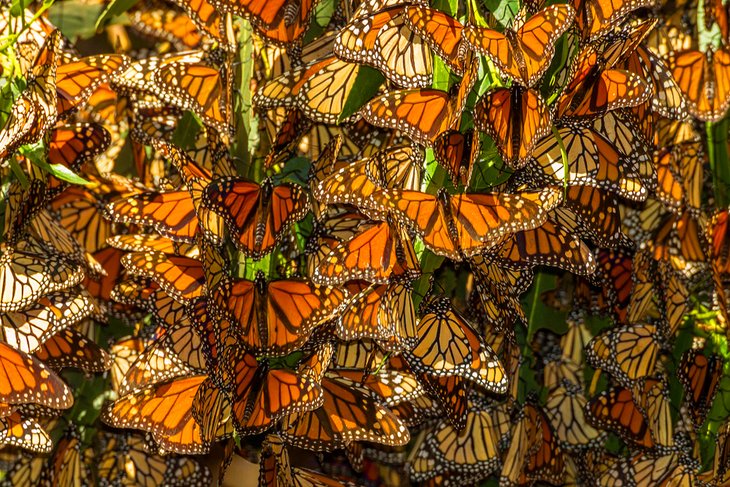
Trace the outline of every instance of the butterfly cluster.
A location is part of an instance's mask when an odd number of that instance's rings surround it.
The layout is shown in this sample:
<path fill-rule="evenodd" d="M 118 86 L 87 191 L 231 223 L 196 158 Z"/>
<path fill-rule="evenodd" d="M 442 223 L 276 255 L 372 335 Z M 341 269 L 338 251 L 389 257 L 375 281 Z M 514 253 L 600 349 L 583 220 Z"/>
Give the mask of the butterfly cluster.
<path fill-rule="evenodd" d="M 451 485 L 721 486 L 730 482 L 730 380 L 726 370 L 730 252 L 727 113 L 730 109 L 730 9 L 719 0 L 699 5 L 688 2 L 573 0 L 568 3 L 399 0 L 148 0 L 110 3 L 97 23 L 110 40 L 109 52 L 83 56 L 65 35 L 62 6 L 0 10 L 0 29 L 8 35 L 0 87 L 8 97 L 1 109 L 0 370 L 0 467 L 3 485 L 225 485 L 231 462 L 258 462 L 258 483 L 266 486 Z"/>

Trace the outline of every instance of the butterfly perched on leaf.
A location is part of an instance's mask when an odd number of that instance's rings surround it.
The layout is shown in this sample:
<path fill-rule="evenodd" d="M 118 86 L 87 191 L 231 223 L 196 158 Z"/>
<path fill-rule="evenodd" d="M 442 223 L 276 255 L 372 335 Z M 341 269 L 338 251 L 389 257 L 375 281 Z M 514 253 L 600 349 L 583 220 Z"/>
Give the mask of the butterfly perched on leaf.
<path fill-rule="evenodd" d="M 426 88 L 432 85 L 433 55 L 429 46 L 409 25 L 407 11 L 404 6 L 397 5 L 367 16 L 354 18 L 339 32 L 334 45 L 334 53 L 340 58 L 346 61 L 371 65 L 382 72 L 391 81 L 400 86 L 410 88 Z"/>
<path fill-rule="evenodd" d="M 226 223 L 226 227 L 237 247 L 247 255 L 257 259 L 272 251 L 282 238 L 285 231 L 292 225 L 306 216 L 309 210 L 309 199 L 301 187 L 288 183 L 274 186 L 271 180 L 267 180 L 261 185 L 238 178 L 221 178 L 213 181 L 206 187 L 203 196 L 202 205 L 222 217 Z"/>
<path fill-rule="evenodd" d="M 444 91 L 432 89 L 392 90 L 372 99 L 361 111 L 365 120 L 376 126 L 394 129 L 402 132 L 418 144 L 429 146 L 433 144 L 438 136 L 457 125 L 464 110 L 468 96 L 475 83 L 478 72 L 478 57 L 468 64 L 458 90 L 454 98 Z"/>
<path fill-rule="evenodd" d="M 437 196 L 417 191 L 387 189 L 372 194 L 369 199 L 375 209 L 392 212 L 396 217 L 422 237 L 426 246 L 435 253 L 456 259 L 472 256 L 497 245 L 509 234 L 541 225 L 547 218 L 547 213 L 560 202 L 561 194 L 556 188 L 547 188 L 541 191 L 528 191 L 517 193 L 468 193 L 449 195 L 442 189 Z"/>
<path fill-rule="evenodd" d="M 258 353 L 269 355 L 286 355 L 301 347 L 315 327 L 331 319 L 345 301 L 347 295 L 338 289 L 314 284 L 306 280 L 278 280 L 266 282 L 262 274 L 255 281 L 241 280 L 224 280 L 217 289 L 213 300 L 216 304 L 219 311 L 225 314 L 226 319 L 232 320 L 238 337 L 247 348 Z"/>
<path fill-rule="evenodd" d="M 504 393 L 507 387 L 508 379 L 503 367 L 493 350 L 482 341 L 470 324 L 454 311 L 448 299 L 434 299 L 425 308 L 426 314 L 421 318 L 417 328 L 418 340 L 412 349 L 404 353 L 404 357 L 414 371 L 440 377 L 459 376 L 469 380 L 487 390 L 497 393 Z"/>
<path fill-rule="evenodd" d="M 547 135 L 551 127 L 551 117 L 546 103 L 537 91 L 516 86 L 510 89 L 499 88 L 486 94 L 475 107 L 474 115 L 476 128 L 485 132 L 494 139 L 499 153 L 506 164 L 515 170 L 524 166 L 532 155 L 538 140 Z"/>
<path fill-rule="evenodd" d="M 724 360 L 719 356 L 714 354 L 707 356 L 694 349 L 690 349 L 683 354 L 678 372 L 678 376 L 684 388 L 686 396 L 685 400 L 688 405 L 692 419 L 696 427 L 701 425 L 704 421 L 719 389 L 719 384 L 723 374 Z"/>
<path fill-rule="evenodd" d="M 463 37 L 473 49 L 491 59 L 501 73 L 527 88 L 534 86 L 548 68 L 555 51 L 555 41 L 571 26 L 575 13 L 574 9 L 568 4 L 558 4 L 547 7 L 525 20 L 526 9 L 521 11 L 515 20 L 515 24 L 501 33 L 494 30 L 473 26 L 466 27 L 462 33 Z"/>
<path fill-rule="evenodd" d="M 322 389 L 323 401 L 320 407 L 311 411 L 291 415 L 284 420 L 283 425 L 282 436 L 294 445 L 317 451 L 328 451 L 345 446 L 353 441 L 366 441 L 388 445 L 404 445 L 411 439 L 408 430 L 400 420 L 379 402 L 376 395 L 351 380 L 340 376 L 335 372 L 329 372 L 322 380 Z"/>
<path fill-rule="evenodd" d="M 687 101 L 688 109 L 693 116 L 703 121 L 718 121 L 726 114 L 730 103 L 730 53 L 726 47 L 721 47 L 716 50 L 711 49 L 706 52 L 695 50 L 687 50 L 674 53 L 668 61 L 672 74 Z"/>

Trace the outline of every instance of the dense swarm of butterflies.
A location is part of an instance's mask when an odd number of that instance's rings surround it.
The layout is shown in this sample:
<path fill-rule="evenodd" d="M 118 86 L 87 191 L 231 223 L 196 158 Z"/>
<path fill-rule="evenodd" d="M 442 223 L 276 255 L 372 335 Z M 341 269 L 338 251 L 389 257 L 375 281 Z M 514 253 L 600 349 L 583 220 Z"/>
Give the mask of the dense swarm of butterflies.
<path fill-rule="evenodd" d="M 730 486 L 730 378 L 726 374 L 730 264 L 730 218 L 720 164 L 727 166 L 727 113 L 730 108 L 730 7 L 719 1 L 573 0 L 568 3 L 399 0 L 143 0 L 130 7 L 109 53 L 83 56 L 41 10 L 1 8 L 2 53 L 2 90 L 6 100 L 0 144 L 2 206 L 0 264 L 0 485 L 216 485 L 236 455 L 260 463 L 259 484 L 268 486 L 419 485 L 488 485 Z"/>

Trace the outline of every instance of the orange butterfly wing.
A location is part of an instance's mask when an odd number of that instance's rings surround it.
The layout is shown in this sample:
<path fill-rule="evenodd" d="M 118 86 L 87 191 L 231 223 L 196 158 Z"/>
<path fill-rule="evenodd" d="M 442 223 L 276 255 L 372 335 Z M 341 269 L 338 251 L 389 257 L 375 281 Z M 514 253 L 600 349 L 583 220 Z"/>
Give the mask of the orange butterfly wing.
<path fill-rule="evenodd" d="M 523 167 L 531 156 L 538 140 L 550 133 L 551 119 L 547 105 L 539 94 L 533 90 L 500 88 L 485 95 L 475 109 L 475 124 L 478 129 L 485 132 L 494 139 L 500 154 L 506 164 L 515 169 Z"/>

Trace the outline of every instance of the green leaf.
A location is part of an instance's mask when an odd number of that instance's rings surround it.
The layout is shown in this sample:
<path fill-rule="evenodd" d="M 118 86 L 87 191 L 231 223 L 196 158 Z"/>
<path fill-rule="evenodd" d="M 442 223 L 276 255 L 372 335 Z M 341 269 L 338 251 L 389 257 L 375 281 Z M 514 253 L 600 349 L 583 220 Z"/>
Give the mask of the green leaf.
<path fill-rule="evenodd" d="M 458 0 L 434 0 L 432 3 L 432 7 L 443 12 L 448 14 L 454 16 L 458 13 Z"/>
<path fill-rule="evenodd" d="M 434 54 L 433 77 L 432 88 L 448 92 L 450 85 L 451 71 L 443 60 L 439 56 Z"/>
<path fill-rule="evenodd" d="M 96 31 L 99 31 L 111 23 L 114 18 L 126 12 L 141 0 L 112 0 L 103 11 L 96 22 L 95 27 Z"/>
<path fill-rule="evenodd" d="M 730 154 L 728 150 L 728 130 L 730 127 L 730 120 L 727 116 L 724 120 L 714 123 L 707 122 L 706 126 L 708 154 L 713 180 L 713 185 L 717 208 L 726 208 L 730 202 L 730 159 Z"/>
<path fill-rule="evenodd" d="M 539 328 L 545 328 L 561 335 L 567 332 L 567 327 L 565 319 L 565 314 L 554 309 L 544 304 L 541 298 L 544 292 L 556 289 L 556 276 L 545 271 L 537 271 L 534 280 L 529 290 L 524 297 L 522 301 L 528 320 L 528 324 L 527 343 L 531 341 L 534 334 Z"/>
<path fill-rule="evenodd" d="M 191 111 L 186 111 L 183 115 L 174 131 L 172 138 L 173 144 L 185 149 L 191 149 L 194 145 L 199 133 L 203 126 L 203 125 L 199 118 Z"/>
<path fill-rule="evenodd" d="M 20 17 L 23 13 L 26 8 L 32 3 L 32 0 L 13 0 L 11 4 L 10 11 L 11 16 L 16 17 Z"/>
<path fill-rule="evenodd" d="M 519 9 L 519 0 L 482 0 L 482 4 L 489 10 L 497 21 L 502 27 L 506 27 L 512 21 Z"/>
<path fill-rule="evenodd" d="M 79 0 L 65 0 L 55 4 L 53 8 L 49 10 L 48 16 L 50 21 L 59 28 L 64 35 L 70 39 L 80 38 L 87 39 L 93 37 L 96 32 L 95 24 L 103 8 L 103 4 L 97 3 L 90 3 Z"/>
<path fill-rule="evenodd" d="M 696 24 L 698 31 L 699 50 L 706 51 L 710 46 L 717 47 L 721 45 L 722 41 L 722 35 L 718 23 L 714 21 L 709 31 L 705 26 L 705 3 L 713 0 L 699 0 L 696 11 L 697 13 L 697 20 Z"/>
<path fill-rule="evenodd" d="M 479 192 L 489 190 L 495 186 L 503 183 L 512 175 L 512 171 L 506 166 L 497 152 L 494 141 L 489 137 L 483 134 L 478 134 L 482 141 L 480 154 L 475 163 L 472 172 L 472 177 L 469 184 L 469 190 L 473 192 Z"/>
<path fill-rule="evenodd" d="M 306 186 L 309 173 L 311 166 L 311 161 L 305 157 L 296 157 L 289 160 L 286 164 L 282 172 L 273 176 L 274 184 L 280 184 L 283 182 L 292 182 L 302 186 Z"/>
<path fill-rule="evenodd" d="M 335 4 L 334 0 L 323 0 L 316 6 L 311 24 L 309 29 L 303 37 L 302 44 L 306 45 L 320 36 L 324 33 L 326 28 L 330 22 L 335 10 Z"/>
<path fill-rule="evenodd" d="M 260 180 L 263 169 L 261 163 L 261 159 L 254 157 L 255 150 L 259 143 L 258 119 L 253 109 L 250 84 L 254 71 L 253 31 L 249 22 L 244 19 L 237 19 L 236 23 L 239 30 L 238 40 L 240 48 L 237 54 L 238 66 L 236 72 L 236 77 L 238 89 L 238 94 L 234 100 L 234 123 L 236 132 L 232 145 L 232 154 L 236 160 L 242 162 L 238 168 L 240 174 L 256 181 Z"/>
<path fill-rule="evenodd" d="M 542 92 L 543 97 L 551 103 L 557 95 L 553 95 L 554 92 L 559 93 L 558 84 L 559 78 L 564 72 L 576 49 L 578 39 L 576 35 L 569 31 L 560 37 L 555 44 L 555 54 L 548 69 L 545 74 Z"/>
<path fill-rule="evenodd" d="M 354 114 L 377 94 L 380 87 L 385 81 L 385 79 L 381 72 L 373 68 L 362 65 L 358 70 L 355 81 L 341 112 L 337 122 L 342 122 Z"/>
<path fill-rule="evenodd" d="M 42 144 L 36 144 L 34 145 L 21 147 L 19 152 L 37 166 L 59 179 L 73 184 L 84 185 L 92 184 L 75 173 L 69 168 L 61 164 L 49 164 L 45 159 Z"/>

